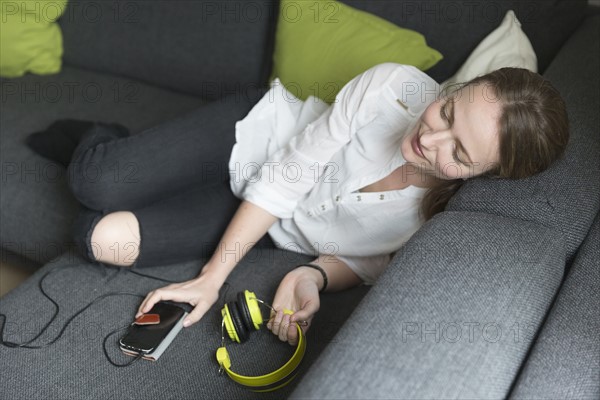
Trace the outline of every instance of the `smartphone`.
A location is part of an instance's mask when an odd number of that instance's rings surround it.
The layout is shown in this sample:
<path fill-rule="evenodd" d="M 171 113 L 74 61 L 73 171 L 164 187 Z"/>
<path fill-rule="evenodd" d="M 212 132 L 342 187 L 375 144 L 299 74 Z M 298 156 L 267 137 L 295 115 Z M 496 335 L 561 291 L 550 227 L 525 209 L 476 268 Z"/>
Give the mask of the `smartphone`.
<path fill-rule="evenodd" d="M 178 306 L 164 302 L 160 302 L 155 304 L 148 314 L 158 314 L 160 317 L 160 323 L 151 325 L 139 325 L 132 323 L 127 332 L 120 340 L 120 345 L 123 351 L 147 354 L 155 350 L 185 314 L 185 310 Z"/>

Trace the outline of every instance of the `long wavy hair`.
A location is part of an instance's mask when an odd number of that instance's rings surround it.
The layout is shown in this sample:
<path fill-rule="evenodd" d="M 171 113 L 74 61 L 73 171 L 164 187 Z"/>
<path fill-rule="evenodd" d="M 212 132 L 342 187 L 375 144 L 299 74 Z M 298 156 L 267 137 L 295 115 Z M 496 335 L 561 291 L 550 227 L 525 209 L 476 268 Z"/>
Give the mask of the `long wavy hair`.
<path fill-rule="evenodd" d="M 501 104 L 501 114 L 498 122 L 499 130 L 499 161 L 496 166 L 484 173 L 485 177 L 516 179 L 528 177 L 543 171 L 563 155 L 569 139 L 569 122 L 565 104 L 559 93 L 551 83 L 538 74 L 522 68 L 502 68 L 462 84 L 445 88 L 442 94 L 462 89 L 469 85 L 483 84 L 495 94 L 495 100 Z M 421 207 L 422 216 L 427 220 L 444 210 L 449 200 L 464 183 L 464 179 L 450 180 L 439 180 L 425 194 Z"/>

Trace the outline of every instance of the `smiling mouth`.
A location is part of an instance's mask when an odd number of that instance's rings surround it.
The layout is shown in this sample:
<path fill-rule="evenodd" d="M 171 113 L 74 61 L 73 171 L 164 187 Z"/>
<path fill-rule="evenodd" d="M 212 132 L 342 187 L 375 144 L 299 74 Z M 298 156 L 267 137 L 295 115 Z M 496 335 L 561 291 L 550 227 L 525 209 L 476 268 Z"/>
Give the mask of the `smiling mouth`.
<path fill-rule="evenodd" d="M 412 144 L 413 150 L 416 154 L 423 158 L 425 158 L 425 157 L 421 148 L 420 142 L 419 139 L 419 130 L 416 135 L 414 137 L 411 144 Z"/>

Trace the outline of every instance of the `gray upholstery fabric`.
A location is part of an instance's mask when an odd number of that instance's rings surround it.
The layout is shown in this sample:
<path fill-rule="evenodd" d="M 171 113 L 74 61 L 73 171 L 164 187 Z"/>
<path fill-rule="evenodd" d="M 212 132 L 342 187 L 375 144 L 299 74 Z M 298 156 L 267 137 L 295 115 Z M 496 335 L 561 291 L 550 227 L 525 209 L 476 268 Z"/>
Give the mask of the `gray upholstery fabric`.
<path fill-rule="evenodd" d="M 261 0 L 252 2 L 223 0 L 200 1 L 164 0 L 108 1 L 74 0 L 69 2 L 65 13 L 59 20 L 64 39 L 64 61 L 68 64 L 129 77 L 157 85 L 190 93 L 207 100 L 212 100 L 222 97 L 235 89 L 242 90 L 248 86 L 266 86 L 265 68 L 271 53 L 267 57 L 269 38 L 272 30 L 273 2 Z"/>
<path fill-rule="evenodd" d="M 0 358 L 2 362 L 1 397 L 8 399 L 156 399 L 201 399 L 230 398 L 261 399 L 286 397 L 297 383 L 298 377 L 286 387 L 271 394 L 259 394 L 251 392 L 223 376 L 219 376 L 215 353 L 221 342 L 221 309 L 224 301 L 233 301 L 238 291 L 249 289 L 266 302 L 271 302 L 278 284 L 286 272 L 298 263 L 310 261 L 311 257 L 275 249 L 258 249 L 254 248 L 228 278 L 230 287 L 199 323 L 183 329 L 157 363 L 141 360 L 128 367 L 118 368 L 111 365 L 103 354 L 102 341 L 107 334 L 130 323 L 142 298 L 130 296 L 113 296 L 100 300 L 72 321 L 59 340 L 51 346 L 37 350 L 0 347 Z M 61 258 L 46 265 L 22 285 L 0 300 L 0 312 L 8 315 L 3 339 L 15 342 L 31 340 L 51 318 L 55 308 L 37 289 L 38 280 L 48 271 L 57 268 L 44 281 L 43 288 L 60 306 L 60 313 L 47 332 L 32 344 L 44 344 L 56 337 L 67 319 L 98 296 L 112 292 L 126 292 L 144 295 L 153 289 L 168 284 L 130 273 L 123 269 L 86 263 L 73 254 L 65 253 Z M 307 350 L 299 373 L 303 374 L 333 337 L 346 318 L 369 288 L 360 287 L 335 295 L 323 294 L 321 307 L 307 336 Z M 280 367 L 293 352 L 294 347 L 282 342 L 264 328 L 262 332 L 254 332 L 246 344 L 235 344 L 227 339 L 226 346 L 232 358 L 232 370 L 244 374 L 263 374 Z M 141 273 L 179 281 L 195 277 L 203 264 L 199 261 L 144 269 Z M 107 346 L 108 354 L 115 363 L 124 363 L 131 360 L 118 349 L 117 342 L 124 330 L 108 338 Z"/>
<path fill-rule="evenodd" d="M 449 202 L 447 209 L 455 211 L 461 210 L 491 213 L 531 221 L 554 228 L 563 234 L 567 243 L 567 259 L 571 260 L 587 233 L 600 207 L 600 115 L 597 111 L 600 107 L 600 77 L 597 72 L 600 68 L 600 57 L 597 44 L 600 15 L 586 20 L 582 27 L 575 33 L 550 66 L 544 76 L 560 91 L 567 104 L 571 130 L 571 138 L 565 157 L 546 171 L 531 178 L 514 181 L 477 179 L 469 181 Z"/>
<path fill-rule="evenodd" d="M 433 399 L 502 398 L 506 396 L 531 343 L 533 334 L 542 322 L 561 280 L 565 258 L 564 242 L 558 233 L 537 224 L 479 213 L 459 212 L 443 212 L 428 222 L 408 241 L 319 358 L 292 394 L 291 398 L 324 399 L 328 398 L 381 399 L 429 398 Z"/>
<path fill-rule="evenodd" d="M 517 382 L 511 398 L 518 399 L 536 398 L 541 399 L 600 399 L 600 343 L 598 336 L 600 329 L 600 275 L 600 217 L 599 214 L 576 258 L 545 325 Z"/>
<path fill-rule="evenodd" d="M 436 0 L 415 1 L 407 0 L 342 0 L 342 2 L 390 21 L 401 27 L 416 30 L 424 35 L 429 45 L 442 53 L 445 58 L 426 72 L 440 82 L 454 74 L 478 44 L 492 31 L 497 28 L 508 10 L 513 9 L 536 52 L 540 71 L 544 71 L 561 46 L 578 26 L 584 15 L 587 4 L 586 0 L 532 1 L 497 0 L 493 1 L 464 0 L 458 1 Z"/>
<path fill-rule="evenodd" d="M 137 81 L 65 66 L 59 74 L 43 76 L 29 74 L 21 78 L 1 80 L 2 111 L 0 115 L 0 157 L 2 161 L 2 178 L 0 182 L 0 211 L 1 215 L 0 240 L 3 248 L 25 256 L 41 263 L 48 261 L 65 251 L 71 241 L 70 226 L 78 206 L 66 185 L 66 170 L 61 166 L 36 154 L 24 145 L 25 137 L 30 133 L 44 129 L 56 119 L 70 118 L 122 123 L 135 133 L 182 114 L 204 104 L 200 99 L 147 85 Z M 122 166 L 105 172 L 127 174 L 126 169 Z"/>
<path fill-rule="evenodd" d="M 214 306 L 201 323 L 183 331 L 158 363 L 141 361 L 128 368 L 113 368 L 104 357 L 101 341 L 108 332 L 129 323 L 141 298 L 121 295 L 104 299 L 73 321 L 59 341 L 44 350 L 0 349 L 1 368 L 0 397 L 13 399 L 158 398 L 320 398 L 506 398 L 526 360 L 514 397 L 542 397 L 547 384 L 580 386 L 564 396 L 597 396 L 596 369 L 584 369 L 591 359 L 579 352 L 598 350 L 597 338 L 583 335 L 574 344 L 561 336 L 563 331 L 578 333 L 588 310 L 579 304 L 597 304 L 598 293 L 582 300 L 583 293 L 597 288 L 597 243 L 598 227 L 578 257 L 548 320 L 544 322 L 563 276 L 566 258 L 572 259 L 598 210 L 598 91 L 598 17 L 585 22 L 545 73 L 567 98 L 574 136 L 566 159 L 544 174 L 521 182 L 474 182 L 460 192 L 447 211 L 430 221 L 398 254 L 375 287 L 322 296 L 322 306 L 308 335 L 308 352 L 298 380 L 274 394 L 254 394 L 217 375 L 214 352 L 220 341 L 219 309 Z M 62 177 L 52 181 L 52 165 L 31 153 L 21 142 L 27 133 L 41 129 L 57 118 L 80 118 L 124 123 L 135 133 L 200 106 L 202 101 L 121 77 L 90 72 L 101 69 L 193 93 L 206 82 L 254 82 L 260 58 L 250 50 L 261 46 L 262 21 L 254 26 L 220 25 L 219 36 L 207 38 L 197 21 L 200 2 L 168 2 L 159 0 L 138 9 L 135 2 L 70 2 L 74 10 L 88 9 L 88 26 L 80 25 L 81 19 L 60 20 L 65 34 L 66 64 L 61 75 L 45 77 L 29 76 L 15 80 L 2 80 L 0 126 L 2 181 L 0 188 L 1 244 L 44 263 L 64 249 L 55 246 L 69 240 L 67 231 L 75 208 Z M 541 69 L 577 24 L 584 0 L 516 2 L 376 1 L 343 1 L 425 34 L 429 44 L 443 52 L 446 58 L 428 73 L 440 80 L 453 73 L 479 41 L 499 24 L 506 8 L 514 8 L 537 52 Z M 18 342 L 32 339 L 50 319 L 55 308 L 37 289 L 38 280 L 50 269 L 58 269 L 44 281 L 44 288 L 61 306 L 60 316 L 36 343 L 50 342 L 70 316 L 101 294 L 120 290 L 142 295 L 165 284 L 118 269 L 83 263 L 69 246 L 63 256 L 49 263 L 21 286 L 0 299 L 0 313 L 7 314 L 4 339 Z M 310 257 L 275 250 L 254 250 L 230 277 L 231 287 L 224 297 L 230 301 L 238 290 L 247 288 L 270 300 L 285 271 Z M 279 365 L 293 349 L 261 331 L 245 346 L 227 345 L 237 372 L 260 373 Z M 201 261 L 146 269 L 142 272 L 180 281 L 197 275 Z M 465 13 L 455 23 L 448 12 L 457 4 L 488 10 L 481 22 L 470 21 Z M 119 363 L 128 360 L 115 348 L 116 334 L 109 341 L 109 355 Z M 556 365 L 552 348 L 562 357 L 552 374 L 566 373 L 550 383 L 545 371 Z M 106 24 L 95 22 L 93 11 L 101 7 Z M 139 13 L 143 18 L 125 27 L 127 17 Z M 239 54 L 218 46 L 219 42 L 244 50 Z M 533 346 L 532 337 L 542 328 L 539 346 Z M 122 17 L 110 23 L 116 5 Z M 597 330 L 597 315 L 591 315 L 591 328 Z M 366 293 L 365 297 L 346 324 L 346 319 Z M 236 70 L 240 58 L 244 57 L 244 70 Z M 89 70 L 73 68 L 69 64 L 85 65 Z M 95 101 L 97 85 L 103 94 Z"/>
<path fill-rule="evenodd" d="M 197 1 L 145 0 L 108 2 L 98 2 L 87 0 L 74 0 L 69 3 L 66 11 L 59 21 L 64 34 L 65 61 L 71 64 L 127 76 L 191 93 L 207 99 L 216 99 L 237 86 L 265 84 L 271 68 L 272 35 L 279 15 L 279 0 L 251 2 L 239 0 Z M 444 54 L 444 60 L 427 72 L 435 79 L 442 82 L 455 72 L 481 40 L 499 25 L 507 10 L 513 9 L 521 22 L 536 51 L 541 72 L 545 69 L 562 44 L 577 27 L 583 17 L 586 7 L 586 0 L 535 1 L 519 2 L 512 0 L 482 1 L 408 0 L 341 0 L 346 4 L 386 19 L 401 27 L 416 30 L 424 35 L 429 44 Z M 336 11 L 330 7 L 327 12 Z"/>

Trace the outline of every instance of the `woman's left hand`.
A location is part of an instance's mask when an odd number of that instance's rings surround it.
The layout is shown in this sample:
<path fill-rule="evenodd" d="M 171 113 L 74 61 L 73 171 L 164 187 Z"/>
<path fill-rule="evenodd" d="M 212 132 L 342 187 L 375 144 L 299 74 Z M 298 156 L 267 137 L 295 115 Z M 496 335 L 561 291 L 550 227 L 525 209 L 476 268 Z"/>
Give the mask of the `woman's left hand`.
<path fill-rule="evenodd" d="M 313 269 L 305 267 L 300 267 L 289 272 L 281 282 L 278 288 L 274 299 L 273 307 L 278 313 L 272 312 L 267 327 L 270 330 L 283 341 L 288 341 L 290 345 L 296 345 L 298 341 L 298 333 L 295 322 L 298 322 L 305 334 L 309 328 L 314 314 L 318 311 L 320 306 L 319 291 L 319 279 L 322 279 L 320 273 Z M 284 308 L 295 312 L 292 315 L 283 313 Z"/>

